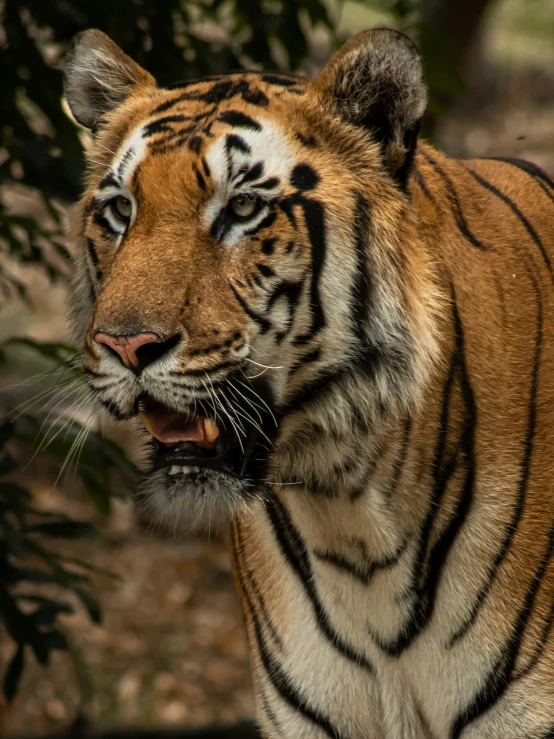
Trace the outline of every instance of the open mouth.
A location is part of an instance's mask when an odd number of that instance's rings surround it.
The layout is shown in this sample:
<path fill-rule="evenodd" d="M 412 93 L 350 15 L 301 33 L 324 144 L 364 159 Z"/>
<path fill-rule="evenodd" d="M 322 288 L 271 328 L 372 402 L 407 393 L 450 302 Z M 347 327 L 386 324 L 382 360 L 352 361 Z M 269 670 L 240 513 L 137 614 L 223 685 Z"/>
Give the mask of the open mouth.
<path fill-rule="evenodd" d="M 245 477 L 246 468 L 259 439 L 262 430 L 260 426 L 232 423 L 225 424 L 221 417 L 216 419 L 185 412 L 177 412 L 148 396 L 141 400 L 139 416 L 144 426 L 151 436 L 153 443 L 153 470 L 165 470 L 170 475 L 187 474 L 201 470 L 210 470 L 240 479 Z"/>

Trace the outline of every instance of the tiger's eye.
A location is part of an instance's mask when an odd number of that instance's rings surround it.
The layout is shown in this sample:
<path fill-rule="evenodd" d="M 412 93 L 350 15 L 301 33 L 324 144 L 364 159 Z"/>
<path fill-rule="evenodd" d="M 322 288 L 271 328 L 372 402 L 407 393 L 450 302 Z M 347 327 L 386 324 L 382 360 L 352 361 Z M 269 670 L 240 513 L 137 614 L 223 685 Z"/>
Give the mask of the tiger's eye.
<path fill-rule="evenodd" d="M 112 202 L 112 206 L 115 212 L 121 219 L 125 221 L 129 220 L 132 214 L 132 205 L 131 200 L 123 196 L 117 196 Z"/>
<path fill-rule="evenodd" d="M 258 207 L 257 201 L 252 198 L 243 195 L 239 195 L 231 199 L 230 204 L 233 213 L 240 218 L 248 218 L 254 214 Z"/>

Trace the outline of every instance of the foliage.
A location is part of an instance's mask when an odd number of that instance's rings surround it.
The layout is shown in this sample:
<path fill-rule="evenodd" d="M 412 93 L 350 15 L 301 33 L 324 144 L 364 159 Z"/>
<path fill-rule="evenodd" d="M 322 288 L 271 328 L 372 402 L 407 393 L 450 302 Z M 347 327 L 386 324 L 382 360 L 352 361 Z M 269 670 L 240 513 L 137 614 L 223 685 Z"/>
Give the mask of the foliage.
<path fill-rule="evenodd" d="M 40 441 L 44 454 L 50 455 L 60 465 L 62 461 L 70 460 L 77 450 L 80 456 L 76 469 L 81 482 L 102 513 L 110 513 L 110 493 L 114 494 L 118 477 L 123 487 L 133 487 L 138 477 L 136 469 L 117 445 L 94 432 L 84 435 L 84 426 L 73 419 L 64 424 L 54 422 L 44 438 L 42 432 L 43 419 L 25 411 L 34 404 L 32 398 L 23 404 L 23 411 L 12 420 L 5 420 L 0 426 L 0 620 L 17 647 L 3 679 L 4 696 L 10 701 L 15 694 L 28 650 L 32 652 L 40 664 L 46 664 L 52 650 L 67 650 L 70 644 L 57 622 L 59 614 L 73 614 L 75 598 L 79 600 L 95 623 L 101 620 L 101 606 L 88 590 L 90 573 L 113 577 L 112 573 L 95 569 L 85 561 L 64 555 L 61 541 L 96 537 L 99 533 L 91 523 L 74 519 L 61 512 L 44 511 L 33 505 L 31 493 L 17 477 L 33 452 L 33 447 Z M 8 340 L 1 348 L 3 355 L 17 346 L 35 351 L 56 369 L 69 372 L 71 381 L 79 385 L 80 376 L 66 357 L 74 351 L 64 345 L 51 343 L 41 344 L 24 338 Z M 39 393 L 47 398 L 57 392 L 60 383 L 55 382 L 53 387 Z"/>

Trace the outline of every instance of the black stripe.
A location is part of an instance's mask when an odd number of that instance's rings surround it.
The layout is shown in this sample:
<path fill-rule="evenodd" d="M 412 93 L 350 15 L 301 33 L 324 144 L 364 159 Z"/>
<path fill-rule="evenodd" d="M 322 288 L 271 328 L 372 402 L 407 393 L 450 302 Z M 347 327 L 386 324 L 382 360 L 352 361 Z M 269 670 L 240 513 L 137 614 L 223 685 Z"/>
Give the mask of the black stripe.
<path fill-rule="evenodd" d="M 554 277 L 550 260 L 543 243 L 540 237 L 528 219 L 521 211 L 512 199 L 502 192 L 486 179 L 473 170 L 468 168 L 468 172 L 478 183 L 491 192 L 508 206 L 524 226 L 530 237 L 539 248 L 550 274 Z"/>
<path fill-rule="evenodd" d="M 405 424 L 402 437 L 400 452 L 394 463 L 391 478 L 391 483 L 385 491 L 388 498 L 391 498 L 395 493 L 402 475 L 402 474 L 408 454 L 412 423 L 412 419 L 410 415 Z"/>
<path fill-rule="evenodd" d="M 240 187 L 245 184 L 249 182 L 254 181 L 258 179 L 263 176 L 264 170 L 264 166 L 263 162 L 257 162 L 246 170 L 242 175 L 240 179 L 234 183 L 236 187 Z"/>
<path fill-rule="evenodd" d="M 541 168 L 534 164 L 525 160 L 507 157 L 488 157 L 487 159 L 495 161 L 499 161 L 510 165 L 521 170 L 530 175 L 550 199 L 554 201 L 554 182 Z"/>
<path fill-rule="evenodd" d="M 457 226 L 464 237 L 474 246 L 479 249 L 484 251 L 488 250 L 488 246 L 484 245 L 470 230 L 464 215 L 459 198 L 452 181 L 446 173 L 425 151 L 421 151 L 421 153 L 430 165 L 441 178 L 446 186 L 446 191 L 453 213 Z"/>
<path fill-rule="evenodd" d="M 246 143 L 242 137 L 236 134 L 228 134 L 226 137 L 226 141 L 225 146 L 228 151 L 234 149 L 244 153 L 250 154 L 251 150 L 250 146 Z"/>
<path fill-rule="evenodd" d="M 255 187 L 258 189 L 273 189 L 278 186 L 280 181 L 278 177 L 272 177 L 267 179 L 262 182 L 255 183 Z"/>
<path fill-rule="evenodd" d="M 283 649 L 283 641 L 267 608 L 264 596 L 260 589 L 254 574 L 253 570 L 247 567 L 243 543 L 241 537 L 241 528 L 239 519 L 235 519 L 234 524 L 236 534 L 233 538 L 237 553 L 240 558 L 240 563 L 243 567 L 237 567 L 238 576 L 241 580 L 242 588 L 248 603 L 250 610 L 255 610 L 254 604 L 246 586 L 243 574 L 247 577 L 253 594 L 259 605 L 262 617 L 274 640 L 279 649 Z"/>
<path fill-rule="evenodd" d="M 375 673 L 374 668 L 368 659 L 343 640 L 331 624 L 330 618 L 321 601 L 316 587 L 312 569 L 309 559 L 309 555 L 300 534 L 294 525 L 287 509 L 275 495 L 266 502 L 266 510 L 276 538 L 285 559 L 297 576 L 313 609 L 317 624 L 321 632 L 337 651 L 345 658 L 371 674 Z"/>
<path fill-rule="evenodd" d="M 120 182 L 115 176 L 113 172 L 109 172 L 99 184 L 98 189 L 103 189 L 110 186 L 120 187 Z"/>
<path fill-rule="evenodd" d="M 269 255 L 273 254 L 275 245 L 277 242 L 277 238 L 273 237 L 273 238 L 264 239 L 262 243 L 261 249 L 263 253 Z"/>
<path fill-rule="evenodd" d="M 118 177 L 122 177 L 126 167 L 129 162 L 135 154 L 135 148 L 131 147 L 124 155 L 118 167 Z"/>
<path fill-rule="evenodd" d="M 295 311 L 299 301 L 304 281 L 300 280 L 299 282 L 295 282 L 283 281 L 274 286 L 273 289 L 269 295 L 266 309 L 269 313 L 275 302 L 284 296 L 288 303 L 288 318 L 286 328 L 276 336 L 277 343 L 281 343 L 284 338 L 288 335 L 292 327 Z"/>
<path fill-rule="evenodd" d="M 433 463 L 434 477 L 429 507 L 423 523 L 412 576 L 412 587 L 416 600 L 408 621 L 395 641 L 387 642 L 373 633 L 376 644 L 391 656 L 398 657 L 424 629 L 432 618 L 439 584 L 450 550 L 458 535 L 469 512 L 473 498 L 475 471 L 474 447 L 477 410 L 465 363 L 463 330 L 454 295 L 452 299 L 456 345 L 449 372 L 444 388 L 439 428 Z M 428 554 L 429 546 L 433 525 L 450 480 L 462 460 L 465 464 L 465 476 L 461 492 L 453 515 Z M 447 455 L 447 442 L 450 419 L 451 400 L 455 374 L 460 375 L 460 390 L 465 411 L 460 437 L 456 440 L 455 451 Z"/>
<path fill-rule="evenodd" d="M 93 214 L 92 221 L 96 225 L 104 231 L 104 237 L 113 239 L 120 235 L 119 233 L 114 231 L 110 223 L 107 219 L 103 214 L 103 212 L 97 212 Z"/>
<path fill-rule="evenodd" d="M 305 405 L 317 402 L 324 402 L 324 396 L 331 391 L 336 383 L 354 375 L 354 366 L 346 363 L 329 366 L 321 371 L 315 379 L 298 389 L 283 409 L 282 415 L 286 416 L 294 412 L 302 409 Z"/>
<path fill-rule="evenodd" d="M 259 326 L 261 334 L 267 333 L 271 327 L 271 322 L 267 319 L 254 311 L 250 308 L 244 299 L 236 289 L 232 283 L 230 287 L 238 302 L 248 316 Z"/>
<path fill-rule="evenodd" d="M 262 711 L 272 725 L 272 729 L 278 738 L 283 736 L 281 725 L 276 715 L 270 706 L 268 698 L 262 686 L 258 684 L 257 689 L 259 694 L 262 707 Z"/>
<path fill-rule="evenodd" d="M 312 315 L 311 326 L 305 334 L 295 337 L 294 344 L 299 345 L 305 344 L 317 334 L 326 325 L 326 321 L 319 290 L 319 283 L 325 260 L 325 219 L 323 206 L 319 201 L 307 198 L 300 194 L 295 194 L 284 200 L 280 204 L 285 211 L 295 205 L 300 205 L 303 210 L 311 246 L 311 264 L 312 270 L 310 286 L 310 306 Z"/>
<path fill-rule="evenodd" d="M 217 120 L 221 122 L 226 123 L 234 127 L 239 127 L 251 129 L 258 131 L 262 131 L 262 126 L 256 121 L 249 116 L 239 111 L 234 110 L 230 110 L 220 114 Z"/>
<path fill-rule="evenodd" d="M 295 373 L 308 364 L 313 363 L 319 360 L 321 356 L 321 350 L 319 347 L 298 358 L 291 366 L 289 370 L 288 377 L 291 378 Z"/>
<path fill-rule="evenodd" d="M 327 717 L 321 715 L 321 712 L 315 709 L 301 696 L 277 659 L 272 654 L 265 639 L 256 611 L 252 607 L 248 592 L 242 588 L 254 629 L 259 655 L 268 678 L 281 699 L 307 719 L 320 728 L 332 739 L 344 739 Z M 239 576 L 239 585 L 243 587 L 243 582 Z M 233 538 L 236 543 L 236 536 L 232 533 Z"/>
<path fill-rule="evenodd" d="M 192 120 L 190 116 L 186 116 L 181 114 L 182 115 L 172 115 L 159 118 L 144 126 L 142 137 L 144 138 L 148 138 L 156 134 L 173 130 L 170 124 L 186 122 Z"/>
<path fill-rule="evenodd" d="M 196 176 L 197 182 L 199 186 L 202 191 L 206 191 L 207 187 L 206 188 L 206 183 L 203 176 L 199 170 L 195 167 L 193 167 Z"/>
<path fill-rule="evenodd" d="M 489 673 L 485 683 L 469 705 L 460 714 L 454 722 L 451 733 L 451 739 L 457 739 L 466 726 L 478 718 L 496 703 L 507 689 L 513 677 L 514 668 L 518 657 L 525 630 L 531 616 L 536 597 L 554 550 L 554 523 L 549 530 L 547 546 L 526 594 L 510 635 L 502 649 L 500 657 Z M 537 297 L 537 326 L 535 344 L 535 354 L 533 366 L 532 397 L 536 398 L 538 393 L 538 375 L 542 345 L 543 325 L 543 310 L 540 292 L 535 277 L 529 272 L 530 277 L 534 284 L 535 293 Z M 531 411 L 530 426 L 534 428 L 536 410 Z"/>
<path fill-rule="evenodd" d="M 272 226 L 275 221 L 277 217 L 276 211 L 271 211 L 255 226 L 251 228 L 244 231 L 244 234 L 250 236 L 254 235 L 261 230 L 266 229 Z"/>
<path fill-rule="evenodd" d="M 267 277 L 267 278 L 275 276 L 275 272 L 274 271 L 270 266 L 260 263 L 256 263 L 256 267 L 258 271 L 263 275 L 261 276 Z"/>
<path fill-rule="evenodd" d="M 413 179 L 419 187 L 430 202 L 436 204 L 435 200 L 433 196 L 429 190 L 426 182 L 421 173 L 414 164 L 412 168 L 412 175 Z"/>
<path fill-rule="evenodd" d="M 523 456 L 520 468 L 520 476 L 516 501 L 512 518 L 506 528 L 503 541 L 485 581 L 481 587 L 469 614 L 452 637 L 448 646 L 452 647 L 458 640 L 464 636 L 474 623 L 489 593 L 503 561 L 511 546 L 523 513 L 527 490 L 529 482 L 530 469 L 536 425 L 538 375 L 540 363 L 542 324 L 541 317 L 537 336 L 531 378 L 530 396 L 528 401 L 529 409 L 527 428 L 523 445 Z M 534 285 L 536 299 L 540 304 L 540 296 L 537 285 L 531 273 L 528 273 Z"/>
<path fill-rule="evenodd" d="M 361 193 L 355 192 L 354 225 L 354 245 L 356 256 L 356 271 L 351 291 L 353 308 L 352 314 L 353 329 L 361 343 L 361 348 L 365 347 L 368 342 L 369 310 L 370 298 L 370 286 L 368 272 L 368 257 L 370 226 L 370 206 L 366 198 Z"/>
<path fill-rule="evenodd" d="M 547 545 L 537 569 L 528 589 L 521 607 L 513 625 L 512 632 L 503 649 L 502 655 L 489 674 L 485 685 L 474 698 L 472 702 L 456 719 L 451 730 L 451 739 L 458 739 L 465 728 L 489 710 L 499 700 L 509 687 L 513 677 L 514 669 L 519 654 L 525 631 L 534 608 L 536 598 L 546 572 L 554 554 L 554 523 L 548 533 Z"/>
<path fill-rule="evenodd" d="M 345 571 L 358 581 L 365 586 L 369 584 L 376 572 L 382 570 L 390 568 L 397 564 L 400 558 L 407 548 L 407 539 L 398 547 L 397 551 L 381 560 L 372 561 L 364 567 L 360 566 L 357 562 L 353 562 L 343 555 L 336 552 L 325 551 L 321 550 L 314 550 L 314 555 L 321 561 L 332 565 L 340 570 Z"/>
<path fill-rule="evenodd" d="M 87 238 L 87 247 L 90 258 L 94 266 L 98 268 L 99 259 L 94 242 L 91 238 Z"/>

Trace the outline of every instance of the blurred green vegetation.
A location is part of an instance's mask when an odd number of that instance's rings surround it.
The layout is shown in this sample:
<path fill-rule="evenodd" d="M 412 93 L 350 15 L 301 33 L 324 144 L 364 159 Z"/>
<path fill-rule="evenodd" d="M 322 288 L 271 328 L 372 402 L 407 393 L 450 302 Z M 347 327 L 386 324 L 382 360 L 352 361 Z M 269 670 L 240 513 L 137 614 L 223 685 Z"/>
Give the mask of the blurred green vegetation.
<path fill-rule="evenodd" d="M 0 26 L 1 63 L 0 190 L 0 302 L 15 299 L 33 302 L 21 269 L 30 264 L 52 281 L 67 279 L 69 255 L 63 241 L 63 206 L 77 199 L 82 183 L 83 161 L 79 132 L 61 107 L 63 57 L 73 35 L 87 27 L 101 28 L 163 84 L 242 67 L 299 70 L 313 52 L 310 43 L 315 28 L 326 31 L 330 50 L 342 41 L 337 29 L 345 3 L 320 0 L 28 0 L 4 0 Z M 90 524 L 76 521 L 61 513 L 46 513 L 35 508 L 29 491 L 17 480 L 22 467 L 36 451 L 56 458 L 62 470 L 75 458 L 76 473 L 101 512 L 110 513 L 110 497 L 121 487 L 132 487 L 138 474 L 119 447 L 86 428 L 88 423 L 65 417 L 51 425 L 47 440 L 42 440 L 46 409 L 36 412 L 37 401 L 31 397 L 16 414 L 9 414 L 0 426 L 0 619 L 14 643 L 13 658 L 4 675 L 4 693 L 10 700 L 14 695 L 29 652 L 43 665 L 52 650 L 71 648 L 58 623 L 58 615 L 71 612 L 73 606 L 63 593 L 76 595 L 95 622 L 101 618 L 101 609 L 87 588 L 89 567 L 85 561 L 67 561 L 63 554 L 63 539 L 98 535 Z M 463 36 L 451 35 L 446 45 L 443 27 L 455 27 L 461 13 L 473 12 L 472 25 L 476 25 L 487 0 L 367 0 L 354 5 L 381 9 L 392 25 L 413 35 L 422 45 L 432 92 L 432 110 L 436 113 L 445 108 L 445 100 L 463 88 L 459 71 L 463 49 L 474 27 L 465 23 Z M 13 337 L 0 347 L 0 370 L 6 373 L 15 353 L 35 352 L 44 375 L 36 380 L 37 396 L 53 405 L 79 393 L 83 383 L 75 350 L 61 344 L 43 344 Z M 35 198 L 37 215 L 20 215 L 7 195 L 23 188 Z M 36 591 L 36 585 L 55 585 L 58 596 L 46 597 Z M 4 392 L 4 410 L 9 411 L 9 391 Z"/>

